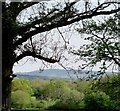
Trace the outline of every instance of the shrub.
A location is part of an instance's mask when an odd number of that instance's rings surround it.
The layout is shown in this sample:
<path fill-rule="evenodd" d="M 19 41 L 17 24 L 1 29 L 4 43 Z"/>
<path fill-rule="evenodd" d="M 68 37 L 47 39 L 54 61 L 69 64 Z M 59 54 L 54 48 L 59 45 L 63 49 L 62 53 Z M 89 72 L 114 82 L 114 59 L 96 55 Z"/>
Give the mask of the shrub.
<path fill-rule="evenodd" d="M 77 81 L 76 84 L 77 85 L 76 88 L 79 92 L 85 93 L 85 94 L 91 91 L 91 85 L 92 87 L 91 81 L 81 80 L 82 81 Z"/>
<path fill-rule="evenodd" d="M 44 100 L 36 101 L 36 108 L 40 108 L 38 109 L 43 110 L 48 109 L 56 103 L 56 100 L 48 99 L 49 100 Z"/>
<path fill-rule="evenodd" d="M 49 82 L 49 80 L 35 79 L 31 80 L 30 79 L 30 83 L 33 90 L 34 96 L 35 96 L 37 100 L 44 99 L 42 97 L 44 92 L 43 92 L 45 88 Z"/>
<path fill-rule="evenodd" d="M 62 97 L 64 93 L 68 91 L 69 89 L 69 88 L 65 82 L 61 80 L 51 80 L 53 81 L 49 81 L 51 82 L 47 84 L 45 88 L 44 86 L 43 95 L 40 95 L 44 97 L 44 99 L 58 99 Z"/>
<path fill-rule="evenodd" d="M 30 81 L 25 79 L 14 79 L 12 82 L 12 91 L 15 91 L 20 90 L 24 92 L 26 92 L 32 95 L 33 93 L 33 91 L 30 84 Z"/>
<path fill-rule="evenodd" d="M 55 102 L 57 103 L 51 108 L 56 109 L 60 109 L 71 110 L 69 109 L 73 110 L 72 109 L 74 110 L 82 108 L 83 106 L 84 105 L 82 99 L 83 101 L 84 95 L 84 94 L 79 92 L 76 90 L 70 90 L 66 92 L 64 92 L 64 93 L 58 101 L 59 102 Z"/>
<path fill-rule="evenodd" d="M 113 75 L 108 78 L 103 77 L 105 78 L 103 78 L 99 81 L 94 84 L 93 89 L 96 90 L 102 91 L 106 93 L 108 95 L 109 95 L 112 100 L 116 101 L 116 103 L 118 106 L 120 110 L 120 75 Z"/>
<path fill-rule="evenodd" d="M 103 92 L 97 91 L 98 92 L 93 92 L 90 94 L 86 95 L 84 99 L 85 107 L 86 109 L 93 110 L 98 110 L 96 111 L 105 110 L 112 110 L 116 108 L 116 107 L 115 103 L 111 100 L 110 101 L 110 97 Z"/>
<path fill-rule="evenodd" d="M 16 91 L 11 93 L 11 104 L 12 108 L 19 109 L 23 109 L 30 108 L 34 106 L 35 98 L 36 97 L 31 97 L 31 95 L 29 93 L 19 90 Z"/>

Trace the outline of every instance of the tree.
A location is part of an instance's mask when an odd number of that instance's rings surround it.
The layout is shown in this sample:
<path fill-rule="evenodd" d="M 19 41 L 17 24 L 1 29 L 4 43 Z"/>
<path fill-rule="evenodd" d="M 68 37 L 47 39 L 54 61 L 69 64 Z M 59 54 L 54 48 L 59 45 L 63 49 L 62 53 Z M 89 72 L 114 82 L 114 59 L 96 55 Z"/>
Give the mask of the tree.
<path fill-rule="evenodd" d="M 79 55 L 81 60 L 86 61 L 86 63 L 82 66 L 80 67 L 83 69 L 87 67 L 92 70 L 98 63 L 101 63 L 100 68 L 97 75 L 94 75 L 101 78 L 104 73 L 105 75 L 106 70 L 110 67 L 113 66 L 114 69 L 117 65 L 117 68 L 120 67 L 119 49 L 120 45 L 119 40 L 119 35 L 120 25 L 118 21 L 118 16 L 117 12 L 116 14 L 107 18 L 102 21 L 96 22 L 95 20 L 87 21 L 83 21 L 83 28 L 78 29 L 78 32 L 81 33 L 88 34 L 88 36 L 83 36 L 84 40 L 88 40 L 91 42 L 88 44 L 86 44 L 80 47 L 81 48 L 77 51 L 73 51 L 73 53 Z"/>
<path fill-rule="evenodd" d="M 94 110 L 107 111 L 112 110 L 113 111 L 117 109 L 115 105 L 114 101 L 112 101 L 110 97 L 108 97 L 110 96 L 105 93 L 100 91 L 95 91 L 97 92 L 93 92 L 89 94 L 84 98 L 85 104 L 85 108 L 91 110 L 89 111 Z"/>
<path fill-rule="evenodd" d="M 2 48 L 3 46 L 2 55 L 2 103 L 3 111 L 9 111 L 10 109 L 10 100 L 11 82 L 15 75 L 13 74 L 12 70 L 14 63 L 18 62 L 18 61 L 27 56 L 32 56 L 33 58 L 37 58 L 43 61 L 45 61 L 51 63 L 59 62 L 61 57 L 61 54 L 64 49 L 63 47 L 61 48 L 57 47 L 57 42 L 56 45 L 52 44 L 52 47 L 50 47 L 46 38 L 45 34 L 42 33 L 47 31 L 49 31 L 55 28 L 66 26 L 84 19 L 91 18 L 98 15 L 104 15 L 102 14 L 108 15 L 119 11 L 120 9 L 115 7 L 111 10 L 111 9 L 106 11 L 105 9 L 111 5 L 114 4 L 114 5 L 118 3 L 114 2 L 107 2 L 96 5 L 96 7 L 92 8 L 89 7 L 89 6 L 85 8 L 86 10 L 79 11 L 75 6 L 77 2 L 65 2 L 64 5 L 60 3 L 58 3 L 50 8 L 46 7 L 46 3 L 44 2 L 9 2 L 11 3 L 2 2 Z M 40 37 L 40 39 L 35 39 L 39 37 L 34 35 L 41 34 L 45 35 Z M 25 17 L 25 14 L 29 16 Z M 46 48 L 46 46 L 49 46 L 49 47 Z M 52 40 L 51 41 L 49 41 L 50 44 Z"/>
<path fill-rule="evenodd" d="M 32 102 L 36 102 L 32 100 L 32 99 L 31 95 L 27 92 L 20 90 L 16 90 L 18 91 L 13 91 L 11 94 L 12 101 L 11 102 L 13 108 L 17 109 L 21 109 L 30 108 L 32 103 Z"/>
<path fill-rule="evenodd" d="M 21 79 L 16 79 L 12 81 L 12 85 L 11 90 L 15 92 L 15 91 L 20 90 L 28 93 L 32 95 L 33 95 L 33 91 L 31 87 L 30 82 L 29 80 Z"/>

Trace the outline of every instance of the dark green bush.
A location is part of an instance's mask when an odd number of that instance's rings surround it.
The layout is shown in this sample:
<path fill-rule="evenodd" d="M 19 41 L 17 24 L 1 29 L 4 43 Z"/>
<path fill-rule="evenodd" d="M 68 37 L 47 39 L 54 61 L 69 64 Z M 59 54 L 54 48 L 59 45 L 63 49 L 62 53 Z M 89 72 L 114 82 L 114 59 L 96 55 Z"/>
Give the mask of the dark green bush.
<path fill-rule="evenodd" d="M 111 99 L 115 101 L 118 108 L 119 110 L 120 108 L 120 75 L 113 75 L 108 78 L 105 78 L 105 77 L 100 80 L 101 81 L 96 82 L 93 86 L 93 90 L 105 92 L 106 94 L 110 96 Z"/>
<path fill-rule="evenodd" d="M 93 92 L 90 94 L 86 95 L 84 99 L 85 107 L 86 109 L 98 111 L 103 110 L 108 110 L 112 111 L 112 110 L 116 109 L 116 105 L 115 102 L 112 101 L 108 95 L 107 96 L 104 92 L 96 91 L 98 92 Z"/>

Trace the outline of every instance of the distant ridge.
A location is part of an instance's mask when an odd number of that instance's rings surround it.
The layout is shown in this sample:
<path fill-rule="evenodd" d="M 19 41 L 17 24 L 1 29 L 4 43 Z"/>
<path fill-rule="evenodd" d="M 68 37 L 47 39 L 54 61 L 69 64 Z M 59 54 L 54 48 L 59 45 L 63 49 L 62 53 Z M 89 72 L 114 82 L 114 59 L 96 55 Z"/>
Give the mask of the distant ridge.
<path fill-rule="evenodd" d="M 50 79 L 54 78 L 61 79 L 79 79 L 77 78 L 82 79 L 83 79 L 88 77 L 90 73 L 88 74 L 85 73 L 89 71 L 87 71 L 85 70 L 81 72 L 82 71 L 78 72 L 80 71 L 76 71 L 77 73 L 74 72 L 74 70 L 69 70 L 67 71 L 63 69 L 47 69 L 43 71 L 35 70 L 37 71 L 27 72 L 20 72 L 16 73 L 17 77 L 20 78 L 26 78 L 30 79 L 37 78 Z M 93 73 L 97 73 L 97 71 L 93 71 Z M 107 72 L 107 74 L 111 74 L 111 72 Z"/>

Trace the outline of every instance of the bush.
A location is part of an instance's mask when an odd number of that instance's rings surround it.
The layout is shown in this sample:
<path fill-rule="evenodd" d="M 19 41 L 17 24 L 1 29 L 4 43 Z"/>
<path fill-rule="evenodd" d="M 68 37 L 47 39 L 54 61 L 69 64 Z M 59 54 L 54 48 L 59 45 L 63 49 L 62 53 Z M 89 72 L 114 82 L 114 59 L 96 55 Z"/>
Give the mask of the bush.
<path fill-rule="evenodd" d="M 71 110 L 69 109 L 74 110 L 79 109 L 85 106 L 84 105 L 84 104 L 82 100 L 83 100 L 84 96 L 84 94 L 79 92 L 76 90 L 70 90 L 66 92 L 64 92 L 64 93 L 58 101 L 59 102 L 55 102 L 57 103 L 51 108 L 56 109 L 60 109 Z"/>
<path fill-rule="evenodd" d="M 42 91 L 43 95 L 40 96 L 43 96 L 44 99 L 58 99 L 62 97 L 64 93 L 68 91 L 69 89 L 69 88 L 66 83 L 62 80 L 53 80 L 49 82 L 44 88 L 43 93 Z"/>
<path fill-rule="evenodd" d="M 82 81 L 77 81 L 76 84 L 77 85 L 76 89 L 80 92 L 81 92 L 85 94 L 91 91 L 91 85 L 92 87 L 91 81 L 81 80 Z"/>
<path fill-rule="evenodd" d="M 31 97 L 31 95 L 29 93 L 19 90 L 16 91 L 11 93 L 11 101 L 12 99 L 11 103 L 11 107 L 17 109 L 24 109 L 33 107 L 34 105 L 35 99 L 36 101 L 35 97 Z"/>
<path fill-rule="evenodd" d="M 103 77 L 105 78 L 103 78 L 99 81 L 94 84 L 93 88 L 94 90 L 98 90 L 104 92 L 108 95 L 109 95 L 112 100 L 116 101 L 116 105 L 117 103 L 119 110 L 120 108 L 120 75 L 113 75 L 108 78 Z"/>
<path fill-rule="evenodd" d="M 36 101 L 36 108 L 41 109 L 39 110 L 43 110 L 48 109 L 56 103 L 56 100 L 48 99 L 49 100 L 44 100 Z"/>
<path fill-rule="evenodd" d="M 90 94 L 86 95 L 85 99 L 84 97 L 85 108 L 91 110 L 98 110 L 96 111 L 105 110 L 112 110 L 116 109 L 116 107 L 115 103 L 111 100 L 110 101 L 110 97 L 103 92 L 102 92 L 96 91 L 98 92 L 93 92 Z"/>
<path fill-rule="evenodd" d="M 30 81 L 25 79 L 14 79 L 12 82 L 12 90 L 13 92 L 16 91 L 20 90 L 24 92 L 26 92 L 32 95 L 33 93 L 33 91 L 30 84 Z"/>
<path fill-rule="evenodd" d="M 30 83 L 33 90 L 34 96 L 35 96 L 37 100 L 40 100 L 44 98 L 42 97 L 44 92 L 43 92 L 45 88 L 49 82 L 49 80 L 35 79 L 31 80 L 30 79 Z"/>

